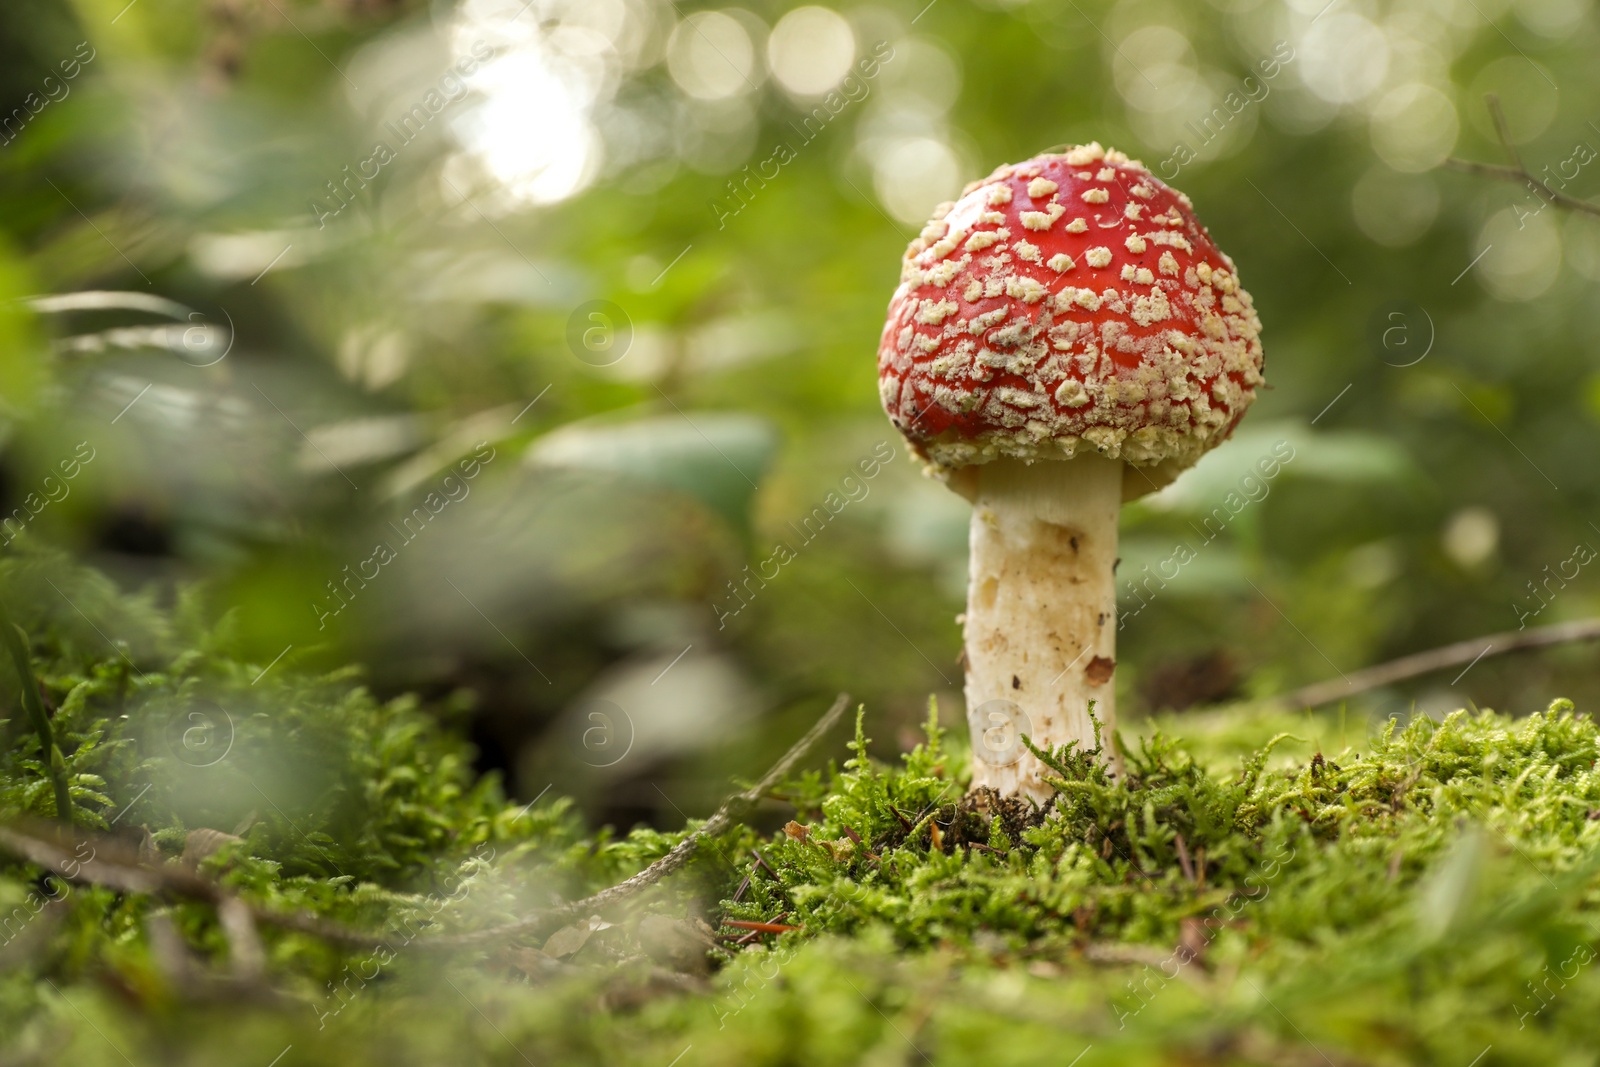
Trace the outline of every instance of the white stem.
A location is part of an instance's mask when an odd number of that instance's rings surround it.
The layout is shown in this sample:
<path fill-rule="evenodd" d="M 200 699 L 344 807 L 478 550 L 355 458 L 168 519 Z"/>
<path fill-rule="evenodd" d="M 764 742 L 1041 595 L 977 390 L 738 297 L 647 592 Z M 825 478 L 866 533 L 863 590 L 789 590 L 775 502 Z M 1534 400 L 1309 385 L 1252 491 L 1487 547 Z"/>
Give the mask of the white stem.
<path fill-rule="evenodd" d="M 999 460 L 963 471 L 974 505 L 971 523 L 969 595 L 965 620 L 966 698 L 974 748 L 974 785 L 1044 801 L 1053 790 L 1041 780 L 1046 768 L 1016 738 L 1023 732 L 1042 750 L 1076 740 L 1086 749 L 1095 743 L 1087 705 L 1093 700 L 1108 755 L 1114 718 L 1116 606 L 1115 577 L 1118 513 L 1122 498 L 1123 462 L 1092 455 L 1061 461 Z"/>

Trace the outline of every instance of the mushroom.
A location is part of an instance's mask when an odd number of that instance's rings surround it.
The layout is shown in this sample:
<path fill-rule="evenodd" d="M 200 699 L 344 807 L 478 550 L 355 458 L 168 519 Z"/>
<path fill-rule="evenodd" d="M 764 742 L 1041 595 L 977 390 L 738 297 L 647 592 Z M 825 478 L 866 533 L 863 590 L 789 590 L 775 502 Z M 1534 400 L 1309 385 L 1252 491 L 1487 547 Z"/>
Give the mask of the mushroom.
<path fill-rule="evenodd" d="M 1040 761 L 1021 746 L 1019 733 L 1041 748 L 1095 744 L 1089 705 L 1105 731 L 1105 759 L 1118 766 L 1113 748 L 1118 506 L 1161 487 L 1230 435 L 1263 381 L 1258 319 L 1230 261 L 1193 216 L 1191 201 L 1122 153 L 1092 143 L 1001 167 L 944 205 L 908 248 L 879 347 L 880 397 L 889 416 L 932 472 L 972 503 L 968 605 L 964 616 L 965 692 L 975 754 L 973 786 L 1042 801 L 1051 794 Z"/>

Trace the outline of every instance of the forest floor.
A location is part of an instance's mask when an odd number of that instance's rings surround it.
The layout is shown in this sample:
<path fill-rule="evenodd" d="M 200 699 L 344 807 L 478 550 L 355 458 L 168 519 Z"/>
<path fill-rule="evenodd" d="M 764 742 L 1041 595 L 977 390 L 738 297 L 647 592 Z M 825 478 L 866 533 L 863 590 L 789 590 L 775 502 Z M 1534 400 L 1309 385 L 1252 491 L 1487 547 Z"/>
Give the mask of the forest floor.
<path fill-rule="evenodd" d="M 1590 1064 L 1600 1057 L 1599 779 L 1600 729 L 1566 701 L 1515 716 L 1479 711 L 1379 724 L 1354 743 L 1304 738 L 1307 718 L 1242 707 L 1188 716 L 1121 738 L 1127 774 L 1110 781 L 1092 750 L 1049 753 L 1059 794 L 1041 811 L 967 795 L 967 751 L 930 721 L 925 742 L 893 763 L 866 757 L 872 708 L 857 714 L 855 742 L 828 771 L 789 775 L 762 794 L 789 805 L 792 821 L 769 837 L 734 819 L 705 833 L 592 833 L 566 799 L 509 804 L 494 780 L 474 778 L 456 707 L 374 699 L 353 670 L 315 678 L 235 658 L 232 629 L 209 618 L 198 594 L 169 609 L 118 593 L 104 577 L 42 557 L 0 564 L 0 588 L 29 648 L 50 737 L 19 707 L 0 737 L 0 1064 L 625 1064 L 631 1067 L 1022 1064 Z M 625 879 L 677 856 L 689 861 L 658 881 Z M 58 786 L 70 791 L 73 829 L 58 828 Z M 561 906 L 622 883 L 592 908 Z"/>

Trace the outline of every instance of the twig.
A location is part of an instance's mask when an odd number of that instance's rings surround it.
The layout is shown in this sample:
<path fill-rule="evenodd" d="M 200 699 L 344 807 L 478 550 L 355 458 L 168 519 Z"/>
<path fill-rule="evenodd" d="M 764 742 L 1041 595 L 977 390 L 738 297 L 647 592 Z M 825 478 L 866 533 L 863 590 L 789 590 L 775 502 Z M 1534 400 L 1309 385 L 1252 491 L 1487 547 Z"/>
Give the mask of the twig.
<path fill-rule="evenodd" d="M 184 867 L 159 867 L 143 863 L 121 842 L 111 837 L 79 837 L 41 828 L 36 832 L 17 825 L 0 825 L 0 849 L 48 870 L 67 881 L 109 887 L 123 892 L 149 895 L 168 894 L 217 905 L 231 938 L 236 941 L 243 930 L 236 905 L 246 907 L 253 922 L 309 934 L 332 942 L 365 946 L 377 945 L 385 939 L 330 923 L 306 914 L 273 912 L 242 901 Z M 88 846 L 88 859 L 84 858 L 84 846 Z"/>
<path fill-rule="evenodd" d="M 558 906 L 516 922 L 470 933 L 430 939 L 430 943 L 466 944 L 486 940 L 496 940 L 599 909 L 651 886 L 687 863 L 701 840 L 721 833 L 731 822 L 734 809 L 754 802 L 785 776 L 813 745 L 834 726 L 849 705 L 848 695 L 841 693 L 832 707 L 753 787 L 729 798 L 707 821 L 681 841 L 662 858 L 623 882 L 583 899 Z"/>
<path fill-rule="evenodd" d="M 41 759 L 52 782 L 58 819 L 70 826 L 73 820 L 72 808 L 63 756 L 54 740 L 52 725 L 40 699 L 38 682 L 34 674 L 24 632 L 12 623 L 4 604 L 0 600 L 0 634 L 14 663 L 21 690 L 21 700 L 38 734 L 41 747 Z"/>
<path fill-rule="evenodd" d="M 544 929 L 580 915 L 590 914 L 647 888 L 687 864 L 702 840 L 720 834 L 730 824 L 735 809 L 755 802 L 791 771 L 794 766 L 838 721 L 849 705 L 848 694 L 840 694 L 833 705 L 754 786 L 727 799 L 707 821 L 681 841 L 662 858 L 623 882 L 585 898 L 557 906 L 517 921 L 469 933 L 420 939 L 418 943 L 441 947 L 477 944 Z"/>
<path fill-rule="evenodd" d="M 1508 632 L 1475 638 L 1403 657 L 1384 664 L 1353 672 L 1342 678 L 1325 680 L 1270 698 L 1267 702 L 1296 707 L 1313 707 L 1424 674 L 1469 663 L 1480 657 L 1496 656 L 1514 651 L 1549 647 L 1562 644 L 1600 639 L 1600 618 L 1591 618 L 1543 627 Z"/>
<path fill-rule="evenodd" d="M 723 920 L 723 925 L 757 933 L 779 933 L 802 929 L 804 926 L 786 924 L 778 922 L 766 922 L 742 920 Z"/>
<path fill-rule="evenodd" d="M 1190 858 L 1185 840 L 1182 834 L 1178 831 L 1175 835 L 1175 844 L 1181 869 L 1188 880 L 1192 882 L 1198 881 Z"/>
<path fill-rule="evenodd" d="M 1557 190 L 1528 171 L 1512 142 L 1503 110 L 1497 94 L 1486 94 L 1485 100 L 1499 140 L 1512 165 L 1504 166 L 1463 160 L 1452 157 L 1445 160 L 1442 165 L 1455 171 L 1514 182 L 1524 182 L 1550 202 L 1577 212 L 1600 216 L 1600 204 L 1572 197 Z"/>

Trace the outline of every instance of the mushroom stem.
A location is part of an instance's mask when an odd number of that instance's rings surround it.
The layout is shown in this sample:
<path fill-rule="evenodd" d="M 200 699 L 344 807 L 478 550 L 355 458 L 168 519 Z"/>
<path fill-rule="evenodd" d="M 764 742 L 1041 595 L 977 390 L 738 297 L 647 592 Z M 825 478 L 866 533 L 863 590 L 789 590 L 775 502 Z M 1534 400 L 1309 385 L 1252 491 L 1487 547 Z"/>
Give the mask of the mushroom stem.
<path fill-rule="evenodd" d="M 1018 740 L 1025 733 L 1042 750 L 1076 740 L 1085 750 L 1095 743 L 1087 706 L 1093 700 L 1108 758 L 1116 765 L 1109 741 L 1114 718 L 1116 606 L 1115 577 L 1118 514 L 1122 499 L 1123 462 L 1089 454 L 1064 461 L 1025 462 L 1006 458 L 967 469 L 963 486 L 975 504 L 970 529 L 970 578 L 965 624 L 966 698 L 974 749 L 973 787 L 991 786 L 1004 795 L 1018 794 L 1043 802 L 1054 792 L 1042 779 L 1046 769 Z"/>

